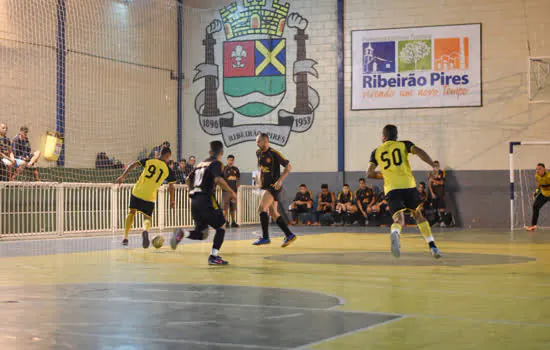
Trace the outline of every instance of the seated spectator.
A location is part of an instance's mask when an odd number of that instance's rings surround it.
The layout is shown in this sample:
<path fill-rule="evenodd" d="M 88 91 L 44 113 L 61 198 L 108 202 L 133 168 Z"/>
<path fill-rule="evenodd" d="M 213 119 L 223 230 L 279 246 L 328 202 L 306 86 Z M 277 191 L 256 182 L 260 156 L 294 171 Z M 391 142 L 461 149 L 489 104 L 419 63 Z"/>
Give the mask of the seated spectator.
<path fill-rule="evenodd" d="M 153 148 L 150 153 L 149 156 L 150 159 L 158 159 L 160 156 L 162 149 L 166 148 L 170 148 L 170 144 L 168 141 L 164 141 L 162 144 Z"/>
<path fill-rule="evenodd" d="M 195 168 L 196 158 L 195 156 L 190 156 L 184 169 L 184 174 L 186 178 L 189 176 L 194 169 Z"/>
<path fill-rule="evenodd" d="M 434 211 L 435 219 L 435 223 L 441 223 L 444 227 L 443 219 L 445 216 L 445 187 L 446 175 L 445 171 L 440 169 L 440 164 L 438 161 L 434 161 L 435 166 L 436 164 L 435 170 L 429 173 L 428 185 L 431 197 L 431 204 Z"/>
<path fill-rule="evenodd" d="M 105 152 L 99 152 L 96 157 L 96 161 L 95 165 L 97 169 L 111 169 L 124 168 L 124 164 L 119 160 L 114 161 L 116 160 L 113 158 L 109 158 Z"/>
<path fill-rule="evenodd" d="M 373 220 L 377 226 L 391 224 L 392 220 L 389 209 L 386 196 L 384 192 L 380 192 L 379 194 L 375 196 L 375 203 L 373 206 Z"/>
<path fill-rule="evenodd" d="M 357 207 L 354 201 L 354 194 L 350 191 L 350 187 L 348 184 L 344 184 L 342 191 L 338 194 L 336 208 L 336 212 L 338 213 L 337 217 L 337 221 L 344 223 L 351 221 L 351 217 L 358 211 Z"/>
<path fill-rule="evenodd" d="M 373 206 L 375 202 L 374 190 L 370 187 L 367 186 L 364 178 L 359 178 L 359 188 L 356 192 L 356 198 L 357 206 L 360 212 L 365 219 L 363 220 L 368 222 L 369 215 L 371 215 L 373 211 Z"/>
<path fill-rule="evenodd" d="M 36 167 L 36 163 L 40 157 L 41 153 L 37 150 L 34 152 L 31 151 L 31 147 L 28 138 L 28 129 L 26 126 L 22 126 L 18 135 L 15 136 L 12 141 L 12 148 L 15 158 L 16 165 L 17 170 L 12 177 L 12 181 L 16 179 L 23 171 L 26 167 L 31 168 L 35 177 L 36 181 L 40 181 L 38 171 Z"/>
<path fill-rule="evenodd" d="M 426 217 L 425 213 L 430 207 L 430 203 L 428 199 L 428 194 L 426 190 L 426 186 L 425 182 L 420 182 L 418 185 L 417 189 L 419 194 L 419 196 L 421 203 L 423 215 Z"/>
<path fill-rule="evenodd" d="M 330 191 L 327 184 L 321 184 L 321 192 L 319 193 L 317 206 L 316 217 L 316 222 L 322 225 L 326 226 L 331 225 L 334 221 L 334 215 L 336 202 L 334 193 Z"/>
<path fill-rule="evenodd" d="M 4 123 L 0 123 L 0 166 L 6 167 L 6 171 L 2 170 L 1 177 L 5 178 L 6 180 L 10 180 L 12 176 L 12 168 L 16 165 L 16 161 L 13 153 L 10 140 L 7 134 L 8 126 Z"/>
<path fill-rule="evenodd" d="M 311 216 L 313 204 L 313 200 L 312 195 L 305 184 L 301 184 L 299 190 L 296 194 L 294 200 L 291 205 L 291 209 L 293 224 L 297 223 L 298 216 L 301 214 L 307 214 L 307 224 L 311 224 Z"/>

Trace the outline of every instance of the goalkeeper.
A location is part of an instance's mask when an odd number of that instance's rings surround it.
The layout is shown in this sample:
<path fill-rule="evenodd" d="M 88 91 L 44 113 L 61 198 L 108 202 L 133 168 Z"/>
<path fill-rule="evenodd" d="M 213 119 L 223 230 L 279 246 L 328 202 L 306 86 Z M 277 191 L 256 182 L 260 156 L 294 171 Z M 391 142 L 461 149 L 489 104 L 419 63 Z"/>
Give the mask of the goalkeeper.
<path fill-rule="evenodd" d="M 542 207 L 550 200 L 550 175 L 546 169 L 544 163 L 538 163 L 536 169 L 536 173 L 535 177 L 538 185 L 534 195 L 533 211 L 532 218 L 531 226 L 526 227 L 526 231 L 532 231 L 536 230 L 539 216 L 539 212 Z"/>

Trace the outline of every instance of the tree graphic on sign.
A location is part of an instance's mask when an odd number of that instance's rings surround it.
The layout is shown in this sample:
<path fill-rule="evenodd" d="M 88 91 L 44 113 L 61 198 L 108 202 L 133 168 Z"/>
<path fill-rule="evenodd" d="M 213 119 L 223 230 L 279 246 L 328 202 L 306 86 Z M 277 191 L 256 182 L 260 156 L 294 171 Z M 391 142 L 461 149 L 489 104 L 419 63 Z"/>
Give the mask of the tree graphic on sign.
<path fill-rule="evenodd" d="M 411 40 L 409 41 L 403 41 L 399 42 L 399 51 L 400 71 L 420 70 L 431 69 L 431 40 Z"/>

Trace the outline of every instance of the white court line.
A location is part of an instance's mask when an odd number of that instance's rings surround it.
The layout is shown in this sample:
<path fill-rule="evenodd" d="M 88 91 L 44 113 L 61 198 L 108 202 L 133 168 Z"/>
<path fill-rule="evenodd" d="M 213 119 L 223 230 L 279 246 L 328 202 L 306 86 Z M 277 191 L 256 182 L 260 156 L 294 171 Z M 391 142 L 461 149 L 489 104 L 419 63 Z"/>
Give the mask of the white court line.
<path fill-rule="evenodd" d="M 292 314 L 283 315 L 275 316 L 269 316 L 264 318 L 266 319 L 270 319 L 270 320 L 274 319 L 278 319 L 291 318 L 296 317 L 303 316 L 303 313 L 296 313 Z"/>
<path fill-rule="evenodd" d="M 216 323 L 217 321 L 215 320 L 209 320 L 205 321 L 177 321 L 169 322 L 165 323 L 165 326 L 168 327 L 178 326 L 187 325 L 198 325 Z"/>
<path fill-rule="evenodd" d="M 312 347 L 313 346 L 321 344 L 340 338 L 353 334 L 368 330 L 387 324 L 406 318 L 407 316 L 403 315 L 403 316 L 382 322 L 378 323 L 365 327 L 364 327 L 351 331 L 324 339 L 319 341 L 314 342 L 303 345 L 294 349 L 308 349 Z"/>

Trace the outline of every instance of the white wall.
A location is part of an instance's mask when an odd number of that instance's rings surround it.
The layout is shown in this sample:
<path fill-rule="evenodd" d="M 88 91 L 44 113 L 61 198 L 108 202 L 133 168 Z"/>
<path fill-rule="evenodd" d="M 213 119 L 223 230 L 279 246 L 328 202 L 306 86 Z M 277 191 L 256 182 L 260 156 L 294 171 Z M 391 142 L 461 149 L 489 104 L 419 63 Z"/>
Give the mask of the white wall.
<path fill-rule="evenodd" d="M 550 40 L 547 35 L 550 28 L 550 2 L 546 0 L 527 0 L 525 13 L 522 0 L 490 0 L 453 2 L 438 0 L 400 1 L 346 0 L 345 84 L 346 88 L 346 170 L 355 171 L 365 169 L 371 151 L 379 144 L 382 127 L 389 122 L 400 126 L 400 138 L 414 141 L 447 166 L 460 170 L 508 169 L 508 142 L 513 140 L 550 139 L 550 105 L 529 105 L 527 95 L 527 62 L 529 54 L 526 42 L 529 37 L 532 56 L 550 55 Z M 390 28 L 432 25 L 459 24 L 463 23 L 482 23 L 482 53 L 483 107 L 475 108 L 424 109 L 416 110 L 358 111 L 350 111 L 351 93 L 351 41 L 350 31 L 361 29 Z M 415 169 L 425 169 L 424 165 L 415 160 L 411 163 Z"/>
<path fill-rule="evenodd" d="M 132 62 L 137 64 L 176 70 L 177 52 L 177 38 L 176 5 L 173 0 L 135 0 L 127 4 L 117 0 L 67 0 L 66 46 L 68 50 L 66 64 L 66 125 L 66 167 L 94 167 L 96 154 L 103 151 L 125 162 L 135 159 L 144 147 L 150 148 L 168 139 L 176 149 L 176 82 L 170 79 L 170 72 L 126 63 Z M 57 18 L 55 1 L 18 0 L 0 2 L 0 37 L 24 42 L 19 44 L 0 39 L 0 118 L 9 124 L 9 135 L 13 136 L 21 124 L 29 125 L 31 146 L 36 149 L 44 149 L 46 131 L 55 131 L 56 113 L 56 50 Z M 52 166 L 56 164 L 42 159 L 40 166 Z M 31 45 L 37 43 L 48 47 Z"/>

